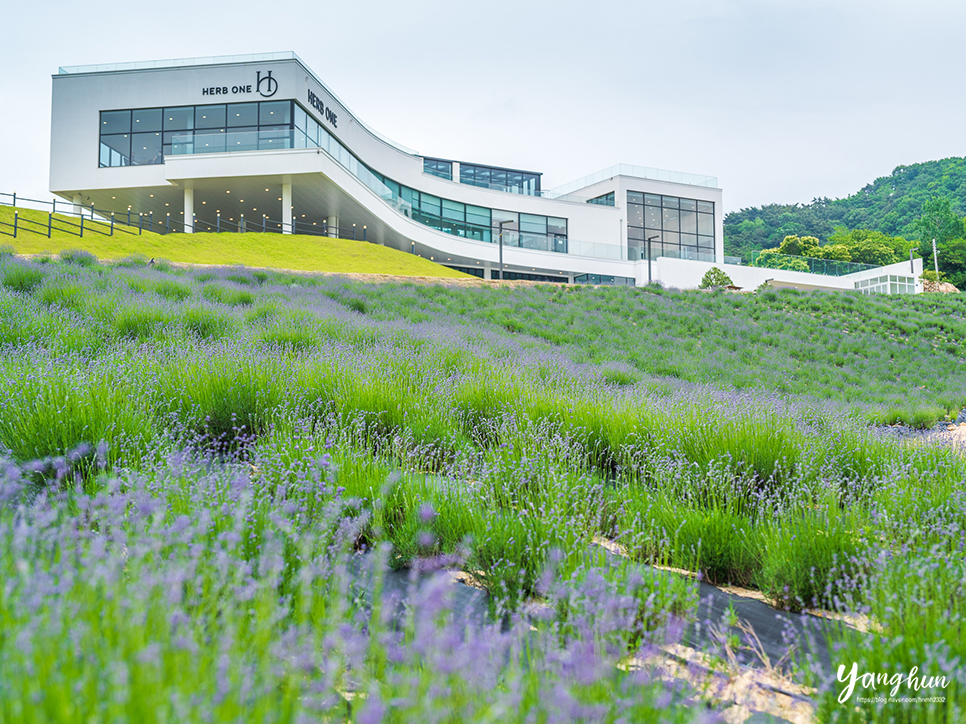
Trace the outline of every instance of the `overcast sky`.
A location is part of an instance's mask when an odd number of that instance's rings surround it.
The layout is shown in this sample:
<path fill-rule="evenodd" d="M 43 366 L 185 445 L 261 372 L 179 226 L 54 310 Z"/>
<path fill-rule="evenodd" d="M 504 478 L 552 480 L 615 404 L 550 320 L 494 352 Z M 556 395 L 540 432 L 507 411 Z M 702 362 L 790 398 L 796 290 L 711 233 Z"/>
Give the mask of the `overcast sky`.
<path fill-rule="evenodd" d="M 898 165 L 966 154 L 963 41 L 966 3 L 949 1 L 794 0 L 534 1 L 528 0 L 369 2 L 254 2 L 30 2 L 19 0 L 5 11 L 0 110 L 0 190 L 48 200 L 50 77 L 59 66 L 292 50 L 370 127 L 422 154 L 541 171 L 548 189 L 621 162 L 717 176 L 727 211 L 774 202 L 807 202 L 816 196 L 844 197 Z"/>

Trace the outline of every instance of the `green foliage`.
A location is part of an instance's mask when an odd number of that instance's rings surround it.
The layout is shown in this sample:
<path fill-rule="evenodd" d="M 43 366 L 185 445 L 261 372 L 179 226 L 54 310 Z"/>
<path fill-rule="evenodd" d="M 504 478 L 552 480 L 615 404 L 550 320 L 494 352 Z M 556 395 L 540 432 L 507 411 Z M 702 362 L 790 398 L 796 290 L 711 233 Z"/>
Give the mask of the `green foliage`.
<path fill-rule="evenodd" d="M 733 283 L 730 277 L 723 271 L 716 267 L 711 267 L 703 277 L 698 288 L 705 289 L 719 288 L 732 285 Z"/>
<path fill-rule="evenodd" d="M 165 279 L 160 281 L 155 285 L 154 290 L 158 295 L 163 297 L 172 301 L 183 301 L 191 296 L 191 290 L 188 286 L 173 280 Z"/>
<path fill-rule="evenodd" d="M 785 270 L 805 272 L 809 272 L 810 267 L 804 259 L 783 255 L 776 249 L 763 249 L 755 262 L 755 266 L 767 268 Z"/>
<path fill-rule="evenodd" d="M 807 257 L 815 257 L 820 243 L 816 237 L 810 236 L 803 236 L 789 235 L 784 238 L 778 249 L 778 253 L 782 254 Z"/>
<path fill-rule="evenodd" d="M 94 255 L 86 251 L 78 249 L 69 249 L 61 252 L 59 256 L 62 261 L 66 263 L 80 265 L 78 266 L 90 267 L 98 263 Z"/>
<path fill-rule="evenodd" d="M 28 266 L 20 264 L 7 264 L 3 270 L 2 284 L 9 289 L 21 293 L 28 294 L 41 284 L 45 276 L 43 272 Z"/>
<path fill-rule="evenodd" d="M 966 212 L 966 158 L 956 157 L 896 167 L 891 174 L 877 179 L 854 194 L 842 199 L 817 198 L 807 204 L 771 204 L 743 209 L 726 215 L 724 221 L 726 253 L 740 256 L 749 263 L 753 252 L 778 246 L 787 235 L 811 234 L 827 243 L 838 228 L 875 230 L 890 236 L 911 239 L 925 238 L 920 235 L 919 220 L 925 203 L 939 196 L 945 196 L 952 200 L 951 207 L 954 213 Z M 961 224 L 958 231 L 948 238 L 964 236 Z"/>
<path fill-rule="evenodd" d="M 227 288 L 217 285 L 209 285 L 204 287 L 202 294 L 204 298 L 210 301 L 231 306 L 245 306 L 253 304 L 254 300 L 254 296 L 250 291 Z"/>

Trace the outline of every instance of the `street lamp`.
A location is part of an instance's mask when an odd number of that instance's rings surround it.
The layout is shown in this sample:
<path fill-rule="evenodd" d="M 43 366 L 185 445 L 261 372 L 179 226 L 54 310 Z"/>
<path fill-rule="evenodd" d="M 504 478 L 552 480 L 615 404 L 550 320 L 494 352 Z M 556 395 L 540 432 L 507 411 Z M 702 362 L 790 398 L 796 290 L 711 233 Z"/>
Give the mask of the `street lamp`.
<path fill-rule="evenodd" d="M 661 238 L 659 234 L 646 238 L 647 246 L 648 268 L 648 283 L 651 284 L 652 282 L 652 266 L 651 241 Z"/>
<path fill-rule="evenodd" d="M 503 246 L 503 230 L 504 224 L 511 223 L 515 223 L 515 220 L 510 219 L 498 222 L 499 230 L 499 255 L 500 281 L 504 280 Z"/>

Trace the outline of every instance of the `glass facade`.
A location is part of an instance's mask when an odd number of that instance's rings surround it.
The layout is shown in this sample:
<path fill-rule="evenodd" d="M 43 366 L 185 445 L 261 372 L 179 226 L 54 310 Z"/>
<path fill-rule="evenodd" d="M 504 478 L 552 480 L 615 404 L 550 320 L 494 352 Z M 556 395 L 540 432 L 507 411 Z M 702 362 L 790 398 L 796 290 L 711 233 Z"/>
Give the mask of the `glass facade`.
<path fill-rule="evenodd" d="M 628 259 L 646 259 L 649 239 L 652 259 L 662 256 L 689 259 L 703 259 L 709 256 L 713 259 L 715 222 L 713 202 L 628 191 L 627 196 L 628 209 L 627 213 Z"/>
<path fill-rule="evenodd" d="M 460 183 L 512 193 L 531 195 L 539 195 L 540 189 L 540 174 L 514 170 L 460 163 Z"/>
<path fill-rule="evenodd" d="M 855 289 L 860 291 L 865 294 L 879 293 L 886 294 L 915 294 L 915 277 L 910 276 L 892 275 L 884 275 L 882 276 L 863 280 L 855 283 Z"/>
<path fill-rule="evenodd" d="M 583 274 L 574 277 L 574 284 L 602 285 L 617 286 L 635 286 L 635 279 L 628 277 L 592 274 Z"/>
<path fill-rule="evenodd" d="M 424 161 L 424 173 L 436 176 L 448 180 L 452 180 L 453 176 L 452 169 L 452 162 L 435 159 L 426 158 Z"/>
<path fill-rule="evenodd" d="M 225 152 L 229 150 L 250 150 L 292 147 L 294 101 L 278 101 L 105 111 L 100 112 L 100 138 L 99 167 L 160 164 L 166 155 L 185 153 Z M 228 148 L 229 143 L 240 148 Z"/>
<path fill-rule="evenodd" d="M 611 192 L 588 200 L 587 203 L 610 206 L 615 206 L 615 192 Z"/>

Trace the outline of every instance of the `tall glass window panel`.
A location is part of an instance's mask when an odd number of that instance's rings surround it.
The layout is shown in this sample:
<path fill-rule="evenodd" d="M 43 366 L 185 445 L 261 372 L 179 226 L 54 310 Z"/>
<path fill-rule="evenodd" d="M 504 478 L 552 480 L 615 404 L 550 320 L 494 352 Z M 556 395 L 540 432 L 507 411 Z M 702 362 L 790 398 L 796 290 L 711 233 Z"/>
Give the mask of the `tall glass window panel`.
<path fill-rule="evenodd" d="M 703 201 L 697 201 L 697 210 L 700 212 L 709 213 L 713 213 L 714 209 L 714 205 L 713 202 Z"/>
<path fill-rule="evenodd" d="M 458 221 L 462 222 L 465 221 L 465 205 L 462 203 L 446 199 L 442 199 L 442 217 L 446 219 Z"/>
<path fill-rule="evenodd" d="M 227 127 L 243 127 L 256 126 L 258 123 L 258 103 L 236 103 L 227 105 Z"/>
<path fill-rule="evenodd" d="M 665 208 L 678 209 L 680 200 L 676 197 L 663 196 L 661 205 Z"/>
<path fill-rule="evenodd" d="M 520 213 L 520 230 L 523 232 L 546 235 L 547 233 L 547 217 L 539 215 L 524 214 Z"/>
<path fill-rule="evenodd" d="M 555 217 L 547 217 L 547 233 L 551 235 L 566 237 L 568 233 L 567 228 L 567 219 Z"/>
<path fill-rule="evenodd" d="M 165 108 L 163 115 L 163 127 L 165 131 L 191 130 L 194 126 L 194 114 L 195 110 L 193 106 L 186 106 L 182 107 Z"/>
<path fill-rule="evenodd" d="M 698 215 L 698 233 L 702 235 L 707 235 L 714 236 L 714 218 L 712 214 L 700 213 Z"/>
<path fill-rule="evenodd" d="M 132 165 L 141 165 L 158 164 L 163 163 L 162 150 L 162 137 L 160 132 L 152 133 L 140 133 L 132 134 Z"/>
<path fill-rule="evenodd" d="M 272 125 L 291 124 L 292 101 L 277 101 L 275 102 L 261 102 L 259 105 L 259 125 Z"/>
<path fill-rule="evenodd" d="M 144 109 L 132 111 L 132 126 L 131 130 L 135 133 L 158 132 L 162 131 L 162 117 L 163 111 L 160 107 L 153 109 Z"/>
<path fill-rule="evenodd" d="M 657 206 L 661 206 L 662 204 L 660 195 L 649 194 L 644 194 L 644 202 L 646 205 Z"/>
<path fill-rule="evenodd" d="M 441 213 L 441 209 L 440 198 L 429 194 L 421 193 L 420 196 L 420 210 L 424 213 L 436 217 L 440 217 Z"/>
<path fill-rule="evenodd" d="M 681 241 L 682 245 L 690 247 L 698 247 L 698 238 L 695 234 L 691 234 L 681 233 Z"/>
<path fill-rule="evenodd" d="M 630 204 L 644 204 L 644 194 L 640 192 L 628 191 L 627 194 L 627 202 Z"/>
<path fill-rule="evenodd" d="M 627 223 L 631 226 L 644 226 L 644 206 L 632 203 L 628 205 L 628 218 Z"/>
<path fill-rule="evenodd" d="M 633 227 L 628 227 L 627 232 L 628 240 L 632 240 L 643 241 L 645 238 L 645 230 L 641 228 Z"/>
<path fill-rule="evenodd" d="M 644 209 L 644 225 L 650 229 L 660 230 L 662 227 L 662 212 L 660 208 L 653 206 L 646 206 Z"/>
<path fill-rule="evenodd" d="M 195 113 L 195 128 L 209 130 L 226 128 L 226 105 L 220 105 L 201 106 L 197 107 Z"/>
<path fill-rule="evenodd" d="M 698 244 L 700 248 L 707 249 L 714 249 L 714 238 L 707 236 L 698 236 Z"/>
<path fill-rule="evenodd" d="M 490 209 L 482 207 L 466 205 L 466 219 L 467 223 L 483 227 L 490 227 L 491 219 Z"/>
<path fill-rule="evenodd" d="M 666 231 L 679 231 L 679 209 L 666 207 L 662 209 L 662 215 L 663 229 Z"/>
<path fill-rule="evenodd" d="M 307 123 L 307 114 L 297 105 L 294 110 L 294 123 L 295 127 L 303 131 L 305 131 Z"/>
<path fill-rule="evenodd" d="M 130 133 L 131 129 L 131 111 L 109 111 L 107 112 L 101 112 L 100 117 L 101 122 L 100 129 L 100 135 Z"/>
<path fill-rule="evenodd" d="M 689 199 L 680 199 L 679 201 L 681 209 L 687 211 L 696 211 L 696 201 Z"/>
<path fill-rule="evenodd" d="M 693 211 L 687 211 L 682 208 L 680 212 L 680 230 L 682 233 L 695 234 L 697 233 L 697 214 Z"/>
<path fill-rule="evenodd" d="M 665 247 L 672 246 L 679 246 L 681 242 L 680 238 L 680 234 L 676 232 L 671 232 L 665 231 L 662 235 L 662 240 Z"/>
<path fill-rule="evenodd" d="M 118 134 L 101 136 L 100 155 L 100 164 L 103 166 L 112 167 L 125 166 L 130 165 L 130 156 L 131 134 Z"/>

